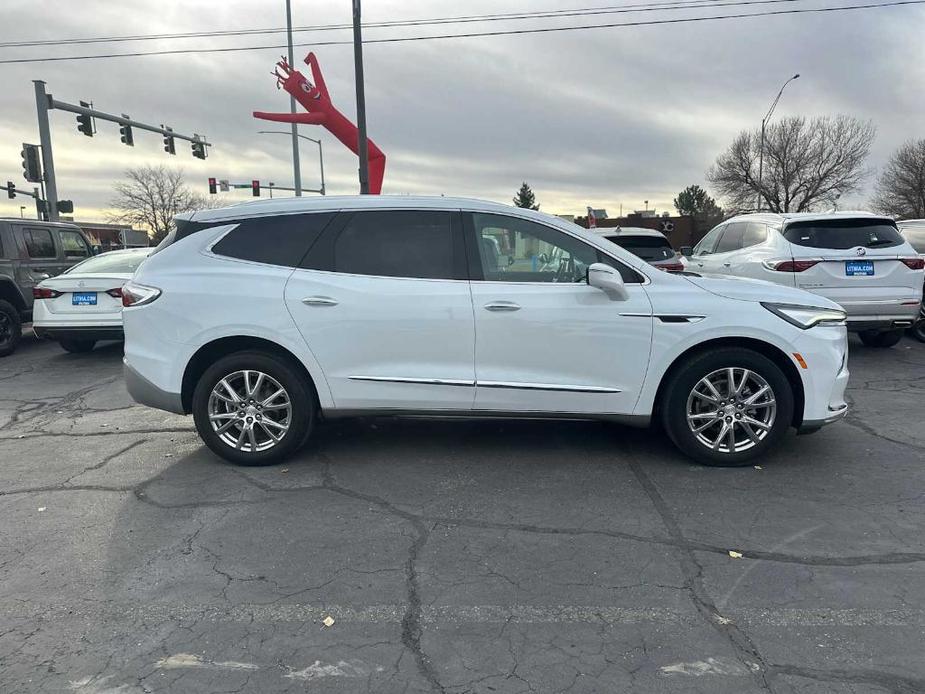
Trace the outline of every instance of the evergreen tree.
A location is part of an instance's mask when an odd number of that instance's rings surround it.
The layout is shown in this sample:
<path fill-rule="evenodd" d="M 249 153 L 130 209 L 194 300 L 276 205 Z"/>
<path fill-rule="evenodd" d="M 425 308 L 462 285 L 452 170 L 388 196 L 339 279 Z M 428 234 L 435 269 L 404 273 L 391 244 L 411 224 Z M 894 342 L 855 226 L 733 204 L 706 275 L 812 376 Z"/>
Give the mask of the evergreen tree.
<path fill-rule="evenodd" d="M 534 193 L 527 182 L 523 182 L 516 196 L 513 200 L 514 205 L 521 208 L 535 210 L 539 210 L 539 206 L 536 202 Z"/>

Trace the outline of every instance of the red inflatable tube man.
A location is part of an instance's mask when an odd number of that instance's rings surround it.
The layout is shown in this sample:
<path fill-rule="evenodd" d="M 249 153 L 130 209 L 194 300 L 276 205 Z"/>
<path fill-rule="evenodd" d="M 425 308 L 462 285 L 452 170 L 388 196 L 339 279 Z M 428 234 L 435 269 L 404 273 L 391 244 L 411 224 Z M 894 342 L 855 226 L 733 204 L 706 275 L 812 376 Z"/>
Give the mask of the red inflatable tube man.
<path fill-rule="evenodd" d="M 356 155 L 359 150 L 358 128 L 336 108 L 332 103 L 315 54 L 310 52 L 304 61 L 311 67 L 314 84 L 308 81 L 299 71 L 292 68 L 285 59 L 280 60 L 274 73 L 280 86 L 293 96 L 309 113 L 272 113 L 257 111 L 253 112 L 253 116 L 260 119 L 279 122 L 322 125 Z M 380 194 L 383 182 L 386 157 L 371 139 L 367 139 L 368 145 L 369 175 L 369 188 L 371 194 Z"/>

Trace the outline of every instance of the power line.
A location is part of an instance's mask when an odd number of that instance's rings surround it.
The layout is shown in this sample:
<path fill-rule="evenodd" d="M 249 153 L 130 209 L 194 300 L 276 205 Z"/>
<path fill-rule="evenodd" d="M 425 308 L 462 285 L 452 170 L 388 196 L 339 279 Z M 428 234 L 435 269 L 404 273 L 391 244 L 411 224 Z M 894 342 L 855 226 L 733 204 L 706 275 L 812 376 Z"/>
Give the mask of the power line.
<path fill-rule="evenodd" d="M 397 43 L 419 41 L 505 36 L 628 27 L 667 25 L 696 22 L 715 21 L 786 15 L 836 12 L 924 4 L 925 0 L 896 0 L 891 2 L 875 3 L 819 8 L 805 8 L 734 14 L 614 23 L 558 27 L 549 27 L 419 36 L 411 36 L 369 39 L 365 40 L 364 44 Z M 3 59 L 0 64 L 14 64 L 150 56 L 217 53 L 286 49 L 287 44 L 277 45 L 247 46 L 203 49 L 179 49 L 156 51 L 31 58 Z M 294 44 L 298 47 L 316 47 L 352 45 L 352 41 L 336 40 Z M 740 4 L 753 4 L 771 0 L 752 0 Z"/>
<path fill-rule="evenodd" d="M 695 9 L 744 4 L 763 4 L 763 2 L 746 3 L 721 0 L 663 0 L 654 2 L 596 7 L 528 12 L 488 14 L 375 22 L 363 24 L 364 28 L 386 28 L 480 22 L 509 21 L 529 19 L 541 19 L 650 11 L 660 11 L 678 9 Z M 139 41 L 277 34 L 287 32 L 285 26 L 260 29 L 234 29 L 197 32 L 112 36 L 85 38 L 52 39 L 0 42 L 0 48 L 95 44 Z M 352 24 L 331 24 L 323 25 L 294 27 L 293 32 L 315 32 L 352 29 Z M 764 0 L 764 2 L 792 2 L 800 0 Z"/>

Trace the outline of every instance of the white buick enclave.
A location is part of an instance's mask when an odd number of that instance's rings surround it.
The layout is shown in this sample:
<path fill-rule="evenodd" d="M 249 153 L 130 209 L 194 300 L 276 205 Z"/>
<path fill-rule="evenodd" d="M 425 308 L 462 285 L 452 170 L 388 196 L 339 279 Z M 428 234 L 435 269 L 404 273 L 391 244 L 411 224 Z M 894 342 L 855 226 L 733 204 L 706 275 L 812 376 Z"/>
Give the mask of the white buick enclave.
<path fill-rule="evenodd" d="M 317 419 L 359 415 L 555 417 L 604 419 L 644 426 L 657 418 L 681 451 L 709 465 L 741 465 L 778 443 L 790 427 L 809 432 L 846 415 L 847 353 L 845 314 L 834 302 L 798 289 L 763 282 L 667 274 L 581 227 L 542 213 L 469 199 L 366 196 L 261 201 L 186 215 L 123 289 L 126 381 L 137 402 L 194 417 L 200 437 L 218 455 L 240 464 L 266 464 L 292 453 L 307 440 Z"/>

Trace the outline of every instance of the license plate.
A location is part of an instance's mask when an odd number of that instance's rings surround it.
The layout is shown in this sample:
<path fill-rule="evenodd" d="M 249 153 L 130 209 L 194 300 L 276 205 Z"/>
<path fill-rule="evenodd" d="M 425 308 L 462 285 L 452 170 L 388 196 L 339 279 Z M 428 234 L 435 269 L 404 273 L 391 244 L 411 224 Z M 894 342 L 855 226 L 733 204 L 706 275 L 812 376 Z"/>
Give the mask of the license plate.
<path fill-rule="evenodd" d="M 871 260 L 852 260 L 850 261 L 846 261 L 845 266 L 846 276 L 874 276 L 874 262 Z"/>
<path fill-rule="evenodd" d="M 97 292 L 76 292 L 72 294 L 72 305 L 79 306 L 88 306 L 97 305 Z"/>

